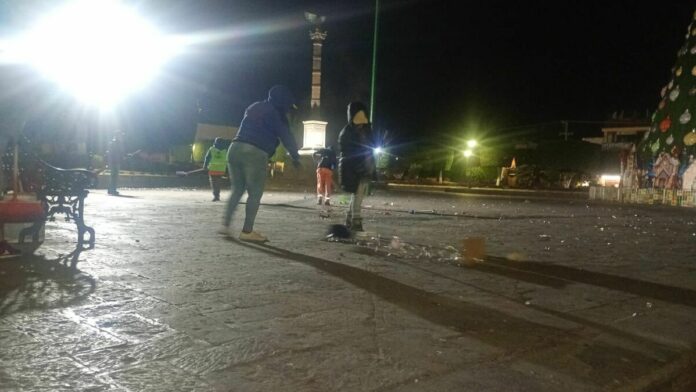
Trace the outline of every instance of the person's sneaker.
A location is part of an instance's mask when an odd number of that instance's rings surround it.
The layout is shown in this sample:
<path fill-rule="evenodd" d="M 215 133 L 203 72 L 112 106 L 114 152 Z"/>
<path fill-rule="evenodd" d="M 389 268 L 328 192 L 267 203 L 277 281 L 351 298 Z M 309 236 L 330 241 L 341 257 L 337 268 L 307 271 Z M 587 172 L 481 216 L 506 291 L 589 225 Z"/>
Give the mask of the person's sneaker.
<path fill-rule="evenodd" d="M 322 205 L 323 204 L 323 200 L 321 196 L 318 197 L 318 201 L 317 203 L 318 205 Z"/>
<path fill-rule="evenodd" d="M 241 232 L 239 239 L 243 241 L 254 242 L 260 242 L 258 243 L 267 242 L 268 238 L 257 232 L 253 231 L 248 233 L 244 232 Z"/>
<path fill-rule="evenodd" d="M 224 236 L 228 237 L 231 236 L 230 231 L 228 227 L 223 225 L 218 228 L 217 233 Z"/>
<path fill-rule="evenodd" d="M 330 203 L 330 199 L 327 198 L 324 203 L 324 205 L 328 206 L 332 205 Z"/>
<path fill-rule="evenodd" d="M 218 197 L 214 197 L 212 200 L 213 202 L 220 201 L 220 198 Z"/>

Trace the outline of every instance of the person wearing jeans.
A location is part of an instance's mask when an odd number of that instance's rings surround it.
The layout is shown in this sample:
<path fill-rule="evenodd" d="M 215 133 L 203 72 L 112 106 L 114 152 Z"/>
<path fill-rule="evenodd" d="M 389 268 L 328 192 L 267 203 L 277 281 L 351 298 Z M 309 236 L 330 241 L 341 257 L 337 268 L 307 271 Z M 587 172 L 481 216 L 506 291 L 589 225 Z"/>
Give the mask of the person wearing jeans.
<path fill-rule="evenodd" d="M 365 105 L 359 102 L 353 102 L 348 105 L 348 123 L 339 134 L 339 157 L 338 161 L 341 186 L 343 190 L 351 194 L 351 200 L 346 219 L 346 226 L 353 232 L 363 232 L 361 209 L 362 202 L 370 182 L 374 180 L 376 175 L 376 168 L 373 154 L 374 140 Z"/>
<path fill-rule="evenodd" d="M 292 158 L 294 167 L 299 167 L 299 156 L 296 143 L 290 131 L 287 115 L 290 109 L 294 107 L 294 99 L 289 89 L 284 86 L 274 86 L 270 91 L 267 99 L 253 104 L 247 108 L 239 129 L 228 150 L 227 159 L 232 191 L 223 220 L 223 226 L 218 232 L 230 237 L 230 227 L 233 216 L 243 194 L 248 192 L 244 224 L 239 239 L 244 241 L 259 242 L 264 242 L 268 241 L 267 237 L 254 230 L 254 224 L 264 189 L 266 178 L 268 160 L 275 152 L 280 140 Z"/>

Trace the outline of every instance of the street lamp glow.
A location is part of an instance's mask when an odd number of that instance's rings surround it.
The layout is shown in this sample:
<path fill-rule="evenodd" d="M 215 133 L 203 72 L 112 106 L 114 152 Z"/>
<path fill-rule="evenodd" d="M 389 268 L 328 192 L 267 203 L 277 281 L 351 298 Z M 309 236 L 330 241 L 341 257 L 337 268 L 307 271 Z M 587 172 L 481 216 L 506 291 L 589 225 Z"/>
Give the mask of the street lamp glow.
<path fill-rule="evenodd" d="M 380 147 L 375 147 L 373 151 L 374 151 L 375 154 L 381 154 L 383 151 L 384 150 Z"/>
<path fill-rule="evenodd" d="M 21 57 L 45 76 L 89 105 L 104 107 L 112 106 L 129 94 L 143 87 L 156 75 L 160 68 L 175 52 L 174 41 L 165 37 L 134 11 L 116 0 L 75 0 L 43 17 L 19 40 Z"/>
<path fill-rule="evenodd" d="M 463 152 L 463 156 L 467 158 L 471 157 L 473 154 L 472 150 L 468 149 L 464 151 Z"/>
<path fill-rule="evenodd" d="M 478 144 L 477 141 L 472 139 L 467 141 L 467 147 L 471 148 L 475 148 L 477 145 Z"/>

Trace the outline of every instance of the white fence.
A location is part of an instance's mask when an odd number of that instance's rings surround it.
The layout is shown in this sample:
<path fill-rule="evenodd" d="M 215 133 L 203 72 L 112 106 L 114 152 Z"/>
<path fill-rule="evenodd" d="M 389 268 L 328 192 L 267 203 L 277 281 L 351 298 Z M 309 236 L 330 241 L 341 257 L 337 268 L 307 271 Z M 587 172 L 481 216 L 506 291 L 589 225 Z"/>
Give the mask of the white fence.
<path fill-rule="evenodd" d="M 591 187 L 589 195 L 590 200 L 595 200 L 619 202 L 633 204 L 640 204 L 663 205 L 691 207 L 696 207 L 696 191 L 661 189 L 642 189 L 626 188 L 604 187 Z"/>

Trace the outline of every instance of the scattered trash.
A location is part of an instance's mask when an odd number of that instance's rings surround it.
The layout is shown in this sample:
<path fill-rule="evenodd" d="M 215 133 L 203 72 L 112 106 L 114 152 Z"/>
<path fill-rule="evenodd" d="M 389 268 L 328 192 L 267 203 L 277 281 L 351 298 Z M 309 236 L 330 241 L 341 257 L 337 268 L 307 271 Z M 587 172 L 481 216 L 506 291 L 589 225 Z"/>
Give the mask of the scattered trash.
<path fill-rule="evenodd" d="M 464 261 L 466 263 L 473 263 L 483 261 L 485 257 L 485 239 L 482 237 L 469 237 L 471 238 L 466 238 L 462 241 Z"/>
<path fill-rule="evenodd" d="M 547 234 L 541 234 L 540 236 L 539 234 L 539 239 L 543 241 L 549 241 L 551 238 L 551 236 Z"/>
<path fill-rule="evenodd" d="M 351 236 L 351 231 L 344 225 L 338 224 L 334 224 L 329 226 L 328 231 L 327 229 L 326 239 L 330 241 L 344 241 L 349 240 Z"/>
<path fill-rule="evenodd" d="M 515 261 L 523 261 L 527 258 L 526 257 L 523 253 L 519 252 L 512 252 L 506 256 L 508 260 Z"/>
<path fill-rule="evenodd" d="M 527 300 L 527 302 L 526 300 L 524 304 L 527 306 L 530 306 L 531 305 L 531 301 Z"/>
<path fill-rule="evenodd" d="M 650 302 L 646 302 L 646 307 L 648 308 L 652 308 L 653 306 L 654 305 Z"/>
<path fill-rule="evenodd" d="M 639 314 L 634 312 L 632 315 L 632 317 L 635 317 Z"/>

